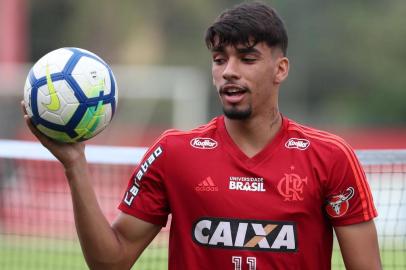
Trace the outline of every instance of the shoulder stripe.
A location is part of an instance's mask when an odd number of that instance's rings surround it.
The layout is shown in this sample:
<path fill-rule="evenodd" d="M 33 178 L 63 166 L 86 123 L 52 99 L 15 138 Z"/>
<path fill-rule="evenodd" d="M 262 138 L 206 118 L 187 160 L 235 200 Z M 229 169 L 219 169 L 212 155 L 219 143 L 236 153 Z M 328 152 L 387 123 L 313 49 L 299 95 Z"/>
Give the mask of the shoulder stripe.
<path fill-rule="evenodd" d="M 179 131 L 175 129 L 170 129 L 165 131 L 155 140 L 155 141 L 148 149 L 144 154 L 142 158 L 141 157 L 141 162 L 136 166 L 134 172 L 133 172 L 131 177 L 134 178 L 135 173 L 139 170 L 136 169 L 141 165 L 145 158 L 149 156 L 161 142 L 163 139 L 169 136 L 176 135 L 180 135 L 188 133 L 186 132 Z"/>
<path fill-rule="evenodd" d="M 367 203 L 368 210 L 371 216 L 369 217 L 373 217 L 377 215 L 373 202 L 372 194 L 368 185 L 365 173 L 360 164 L 354 152 L 350 146 L 340 137 L 336 135 L 330 133 L 324 132 L 320 132 L 320 134 L 324 135 L 324 136 L 332 138 L 334 141 L 334 139 L 344 147 L 347 151 L 347 158 L 349 154 L 350 159 L 351 157 L 350 161 L 354 164 L 357 169 L 358 175 L 360 180 L 360 184 L 361 184 L 366 195 Z M 362 192 L 362 190 L 359 191 Z"/>
<path fill-rule="evenodd" d="M 301 126 L 290 126 L 287 130 L 293 130 L 302 132 L 309 137 L 323 141 L 332 143 L 338 147 L 343 151 L 347 158 L 349 162 L 355 177 L 356 181 L 357 188 L 360 194 L 361 202 L 363 210 L 364 220 L 368 220 L 376 215 L 376 211 L 373 207 L 372 198 L 371 193 L 367 184 L 365 175 L 359 163 L 356 158 L 354 153 L 345 141 L 341 138 L 335 135 L 326 132 L 316 131 L 316 130 Z"/>
<path fill-rule="evenodd" d="M 165 138 L 171 136 L 175 136 L 186 135 L 204 132 L 214 129 L 217 127 L 216 122 L 213 120 L 207 124 L 192 130 L 188 131 L 180 131 L 175 129 L 171 129 L 167 130 L 161 134 L 149 148 L 149 150 L 147 151 L 142 159 L 144 159 L 156 146 L 157 145 Z"/>
<path fill-rule="evenodd" d="M 199 133 L 211 130 L 217 128 L 217 122 L 215 117 L 213 120 L 212 120 L 208 123 L 195 129 L 188 131 L 181 131 L 174 129 L 170 129 L 163 132 L 148 149 L 144 154 L 141 160 L 140 164 L 137 165 L 132 174 L 131 178 L 133 179 L 135 174 L 138 170 L 137 169 L 140 165 L 142 161 L 151 154 L 160 143 L 163 139 L 169 136 L 173 136 L 190 134 Z"/>
<path fill-rule="evenodd" d="M 373 201 L 370 189 L 369 188 L 365 174 L 359 163 L 355 154 L 351 147 L 340 137 L 336 135 L 330 133 L 309 129 L 307 128 L 308 132 L 304 131 L 308 134 L 309 132 L 317 135 L 318 133 L 322 137 L 330 138 L 338 143 L 334 143 L 343 150 L 347 157 L 352 167 L 356 168 L 357 176 L 359 176 L 355 179 L 359 180 L 358 185 L 358 189 L 361 185 L 363 189 L 359 189 L 360 197 L 364 191 L 366 196 L 362 196 L 367 200 L 365 201 L 362 200 L 362 204 L 366 203 L 370 217 L 374 217 L 376 214 L 376 210 L 373 205 Z"/>

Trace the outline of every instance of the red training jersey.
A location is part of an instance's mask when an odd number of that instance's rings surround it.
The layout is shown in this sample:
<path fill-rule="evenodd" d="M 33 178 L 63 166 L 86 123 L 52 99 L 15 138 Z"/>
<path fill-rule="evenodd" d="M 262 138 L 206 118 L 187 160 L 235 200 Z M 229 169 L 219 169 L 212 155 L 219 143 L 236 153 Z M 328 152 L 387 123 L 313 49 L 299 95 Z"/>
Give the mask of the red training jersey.
<path fill-rule="evenodd" d="M 172 214 L 169 245 L 169 270 L 207 269 L 242 270 L 275 269 L 331 269 L 331 261 L 333 238 L 332 227 L 363 222 L 373 219 L 377 214 L 365 175 L 352 149 L 340 138 L 329 133 L 300 125 L 284 117 L 282 127 L 271 142 L 260 152 L 250 159 L 239 149 L 226 131 L 224 117 L 220 116 L 203 126 L 187 132 L 171 130 L 164 133 L 148 151 L 130 179 L 128 188 L 119 207 L 121 211 L 151 223 L 165 226 L 169 214 Z"/>

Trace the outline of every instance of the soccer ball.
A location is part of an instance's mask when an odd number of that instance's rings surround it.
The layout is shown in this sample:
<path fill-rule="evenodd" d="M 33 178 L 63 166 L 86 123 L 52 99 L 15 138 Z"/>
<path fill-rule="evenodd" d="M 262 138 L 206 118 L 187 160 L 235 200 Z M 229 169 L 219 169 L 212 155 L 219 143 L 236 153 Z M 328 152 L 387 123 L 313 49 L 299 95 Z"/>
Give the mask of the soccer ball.
<path fill-rule="evenodd" d="M 51 138 L 63 142 L 75 142 L 87 140 L 99 133 L 110 123 L 115 112 L 117 104 L 117 84 L 111 69 L 102 59 L 93 53 L 79 48 L 61 48 L 50 52 L 37 61 L 29 71 L 24 88 L 24 98 L 26 110 L 33 123 L 42 133 Z"/>

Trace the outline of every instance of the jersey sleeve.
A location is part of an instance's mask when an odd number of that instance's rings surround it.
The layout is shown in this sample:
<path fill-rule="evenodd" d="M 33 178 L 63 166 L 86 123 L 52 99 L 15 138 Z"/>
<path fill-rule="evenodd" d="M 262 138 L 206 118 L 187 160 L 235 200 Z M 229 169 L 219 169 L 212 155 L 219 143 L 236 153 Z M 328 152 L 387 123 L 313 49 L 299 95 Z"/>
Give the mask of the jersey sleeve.
<path fill-rule="evenodd" d="M 166 225 L 169 213 L 169 206 L 165 186 L 163 181 L 164 177 L 165 152 L 166 148 L 163 140 L 158 140 L 146 153 L 140 163 L 136 168 L 129 181 L 128 185 L 121 202 L 118 207 L 122 211 L 127 214 L 134 216 L 147 222 L 162 226 Z"/>
<path fill-rule="evenodd" d="M 368 182 L 364 171 L 353 150 L 344 142 L 337 145 L 334 149 L 332 155 L 330 172 L 325 191 L 325 201 L 326 199 L 325 210 L 327 215 L 330 219 L 333 226 L 338 226 L 354 224 L 364 222 L 372 219 L 378 215 L 374 205 L 372 196 Z"/>

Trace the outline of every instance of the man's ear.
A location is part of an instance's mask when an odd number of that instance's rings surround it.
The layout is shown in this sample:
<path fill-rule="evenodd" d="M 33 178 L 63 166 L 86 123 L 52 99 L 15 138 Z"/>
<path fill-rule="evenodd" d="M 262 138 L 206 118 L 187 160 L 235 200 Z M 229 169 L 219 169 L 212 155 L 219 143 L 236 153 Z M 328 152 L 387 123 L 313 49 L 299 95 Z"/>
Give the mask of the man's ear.
<path fill-rule="evenodd" d="M 280 84 L 287 78 L 289 71 L 289 59 L 286 57 L 284 56 L 277 59 L 276 58 L 275 73 L 275 77 L 274 81 L 276 84 Z"/>

